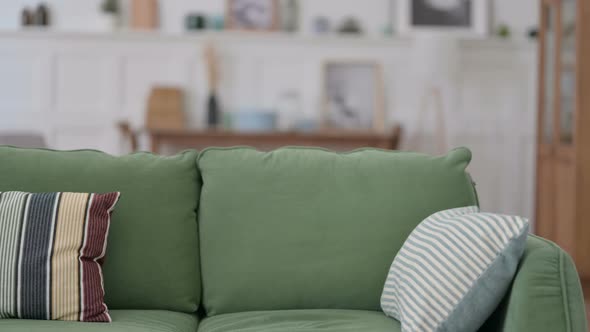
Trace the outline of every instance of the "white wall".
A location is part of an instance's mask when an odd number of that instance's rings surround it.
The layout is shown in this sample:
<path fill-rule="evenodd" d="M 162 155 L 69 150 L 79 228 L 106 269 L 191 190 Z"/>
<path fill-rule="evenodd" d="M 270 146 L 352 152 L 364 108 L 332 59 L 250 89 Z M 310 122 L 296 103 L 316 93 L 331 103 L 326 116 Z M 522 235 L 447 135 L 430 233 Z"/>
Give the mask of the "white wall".
<path fill-rule="evenodd" d="M 367 32 L 373 35 L 379 34 L 387 22 L 389 4 L 389 0 L 300 0 L 301 6 L 301 19 L 303 31 L 309 31 L 313 18 L 319 15 L 326 16 L 334 22 L 340 22 L 344 17 L 353 16 L 361 20 Z M 496 23 L 505 23 L 512 27 L 514 35 L 517 39 L 522 39 L 526 31 L 531 27 L 537 25 L 538 19 L 538 0 L 493 0 L 491 16 Z M 101 0 L 42 0 L 52 8 L 54 27 L 63 30 L 76 30 L 83 29 L 92 23 L 96 18 Z M 209 14 L 220 14 L 224 12 L 225 0 L 160 0 L 161 16 L 161 27 L 164 32 L 175 33 L 183 31 L 184 18 L 187 13 L 191 11 L 203 12 Z M 41 0 L 1 0 L 0 5 L 0 30 L 11 29 L 19 29 L 20 12 L 24 6 L 35 6 Z M 129 0 L 121 0 L 123 7 L 127 7 Z"/>
<path fill-rule="evenodd" d="M 122 154 L 121 139 L 113 124 L 119 119 L 130 119 L 135 126 L 142 126 L 147 94 L 153 84 L 173 84 L 184 88 L 188 95 L 188 115 L 191 126 L 203 126 L 206 91 L 202 47 L 208 36 L 190 35 L 170 38 L 160 35 L 125 34 L 89 35 L 73 33 L 12 33 L 1 30 L 17 30 L 21 6 L 35 4 L 34 0 L 0 0 L 0 130 L 35 129 L 45 133 L 52 147 L 64 149 L 89 147 Z M 491 40 L 465 43 L 461 48 L 461 69 L 457 84 L 445 108 L 449 147 L 464 145 L 472 149 L 474 157 L 470 170 L 477 182 L 483 208 L 492 211 L 531 216 L 533 208 L 536 89 L 536 46 L 532 43 L 510 43 Z M 417 92 L 415 74 L 409 66 L 413 44 L 407 40 L 377 40 L 267 36 L 263 34 L 257 37 L 223 36 L 217 41 L 221 52 L 223 73 L 220 92 L 224 110 L 234 111 L 241 106 L 272 106 L 278 93 L 290 89 L 300 91 L 303 109 L 318 113 L 321 97 L 321 67 L 329 59 L 370 59 L 383 64 L 388 122 L 400 122 L 404 127 L 403 149 L 433 152 L 422 144 L 433 141 L 434 131 L 431 121 L 422 121 L 417 114 L 420 97 Z M 351 14 L 362 20 L 372 35 L 379 34 L 386 20 L 387 0 L 301 0 L 304 28 L 315 15 L 325 15 L 337 21 Z M 79 30 L 97 17 L 98 0 L 45 0 L 52 8 L 56 30 Z M 213 14 L 223 12 L 223 0 L 160 0 L 162 31 L 170 33 L 181 32 L 185 13 L 192 10 Z M 507 22 L 521 38 L 526 29 L 537 22 L 537 0 L 495 0 L 493 11 L 497 22 Z M 251 84 L 254 76 L 257 84 Z"/>
<path fill-rule="evenodd" d="M 110 35 L 70 33 L 0 32 L 0 131 L 23 130 L 43 133 L 51 147 L 61 149 L 94 148 L 117 154 L 127 152 L 115 127 L 117 120 L 128 119 L 136 127 L 143 127 L 147 97 L 151 87 L 162 84 L 180 86 L 185 92 L 190 127 L 204 127 L 207 84 L 204 76 L 203 45 L 213 39 L 220 53 L 222 71 L 220 95 L 224 111 L 235 111 L 244 106 L 273 106 L 279 93 L 289 90 L 297 91 L 301 97 L 301 111 L 319 118 L 321 101 L 322 65 L 329 59 L 361 59 L 375 61 L 383 65 L 388 124 L 399 123 L 404 127 L 403 149 L 437 153 L 434 119 L 432 111 L 421 119 L 420 112 L 421 89 L 415 73 L 411 68 L 414 44 L 409 40 L 379 40 L 347 38 L 315 38 L 257 34 L 247 36 L 235 34 L 188 35 L 177 37 L 168 37 L 157 34 L 127 33 Z M 447 147 L 466 146 L 473 150 L 473 160 L 469 169 L 477 183 L 482 206 L 485 210 L 532 216 L 534 173 L 535 129 L 536 49 L 534 43 L 513 43 L 491 40 L 462 42 L 458 58 L 461 65 L 452 89 L 446 89 L 444 116 L 446 120 Z"/>

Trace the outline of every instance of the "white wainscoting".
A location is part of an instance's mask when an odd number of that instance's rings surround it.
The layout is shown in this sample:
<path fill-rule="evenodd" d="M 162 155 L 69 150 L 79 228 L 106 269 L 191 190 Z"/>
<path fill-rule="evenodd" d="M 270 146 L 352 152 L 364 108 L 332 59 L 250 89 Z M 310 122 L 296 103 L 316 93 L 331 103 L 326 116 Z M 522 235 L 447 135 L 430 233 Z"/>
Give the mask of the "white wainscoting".
<path fill-rule="evenodd" d="M 373 60 L 381 63 L 385 74 L 387 123 L 401 123 L 405 130 L 403 148 L 409 150 L 432 151 L 436 131 L 431 119 L 418 120 L 419 97 L 411 64 L 412 40 L 290 36 L 279 34 L 210 33 L 195 35 L 168 35 L 134 32 L 122 32 L 115 34 L 83 34 L 60 32 L 0 32 L 0 131 L 38 131 L 44 134 L 50 146 L 59 149 L 93 148 L 116 154 L 127 152 L 114 124 L 120 120 L 129 120 L 136 127 L 142 126 L 149 89 L 154 85 L 174 85 L 185 89 L 189 126 L 204 127 L 207 90 L 202 52 L 206 42 L 214 42 L 220 53 L 222 65 L 221 98 L 224 109 L 233 111 L 242 106 L 272 107 L 281 93 L 287 90 L 299 90 L 303 112 L 318 117 L 321 98 L 321 68 L 327 60 Z M 457 83 L 446 87 L 446 115 L 449 147 L 463 145 L 472 149 L 474 157 L 469 169 L 477 183 L 482 209 L 531 216 L 533 212 L 536 81 L 536 46 L 532 42 L 488 41 L 462 41 L 460 48 L 460 71 Z"/>

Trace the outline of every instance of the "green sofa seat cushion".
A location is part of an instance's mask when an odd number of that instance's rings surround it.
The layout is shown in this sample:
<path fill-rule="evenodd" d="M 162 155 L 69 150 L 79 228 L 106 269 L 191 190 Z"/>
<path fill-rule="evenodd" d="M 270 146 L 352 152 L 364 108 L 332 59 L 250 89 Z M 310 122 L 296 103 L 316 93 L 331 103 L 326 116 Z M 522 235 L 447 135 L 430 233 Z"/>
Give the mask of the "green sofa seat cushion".
<path fill-rule="evenodd" d="M 179 313 L 170 311 L 148 310 L 112 310 L 110 313 L 112 317 L 112 323 L 97 323 L 75 322 L 51 321 L 29 320 L 18 320 L 14 319 L 4 320 L 0 320 L 0 331 L 21 332 L 193 332 L 197 331 L 198 321 L 197 316 L 193 314 Z"/>
<path fill-rule="evenodd" d="M 395 332 L 402 331 L 399 322 L 385 316 L 382 312 L 370 311 L 317 309 L 315 310 L 297 310 L 275 311 L 251 312 L 228 314 L 207 318 L 200 324 L 198 332 L 276 332 L 280 331 L 291 332 Z"/>
<path fill-rule="evenodd" d="M 105 301 L 110 309 L 157 309 L 184 312 L 196 312 L 200 299 L 200 280 L 196 210 L 200 192 L 198 171 L 196 167 L 197 151 L 190 151 L 171 157 L 160 157 L 145 152 L 119 157 L 91 150 L 71 151 L 57 151 L 0 147 L 0 191 L 54 192 L 58 191 L 81 192 L 120 192 L 121 196 L 112 217 L 104 266 Z"/>
<path fill-rule="evenodd" d="M 380 297 L 388 270 L 395 255 L 409 234 L 426 217 L 439 210 L 478 204 L 470 176 L 464 171 L 472 156 L 467 149 L 455 149 L 445 156 L 433 157 L 420 154 L 377 150 L 363 150 L 342 154 L 311 148 L 285 148 L 266 153 L 247 148 L 220 149 L 214 148 L 201 152 L 198 162 L 203 182 L 199 213 L 203 292 L 203 302 L 209 316 L 231 312 L 297 309 L 335 309 L 380 310 Z"/>

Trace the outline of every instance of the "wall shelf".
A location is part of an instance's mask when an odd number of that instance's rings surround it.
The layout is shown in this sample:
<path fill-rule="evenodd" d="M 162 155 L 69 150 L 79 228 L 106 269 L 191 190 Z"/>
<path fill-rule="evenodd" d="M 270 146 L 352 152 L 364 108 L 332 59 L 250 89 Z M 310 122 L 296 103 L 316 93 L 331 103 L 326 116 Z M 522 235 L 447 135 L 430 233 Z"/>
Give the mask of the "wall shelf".
<path fill-rule="evenodd" d="M 289 44 L 332 46 L 385 47 L 411 47 L 412 39 L 408 37 L 393 36 L 389 37 L 328 35 L 318 36 L 295 33 L 271 32 L 210 31 L 198 32 L 188 32 L 179 34 L 163 33 L 155 31 L 121 30 L 109 32 L 60 31 L 50 29 L 29 28 L 17 31 L 0 30 L 0 38 L 35 39 L 46 39 L 70 40 L 75 39 L 93 41 L 107 40 L 112 41 L 147 41 L 170 42 L 200 42 L 205 41 L 224 42 L 285 43 Z M 460 46 L 467 48 L 490 48 L 495 49 L 534 51 L 536 47 L 536 40 L 515 40 L 495 38 L 487 38 L 485 39 L 461 39 Z"/>

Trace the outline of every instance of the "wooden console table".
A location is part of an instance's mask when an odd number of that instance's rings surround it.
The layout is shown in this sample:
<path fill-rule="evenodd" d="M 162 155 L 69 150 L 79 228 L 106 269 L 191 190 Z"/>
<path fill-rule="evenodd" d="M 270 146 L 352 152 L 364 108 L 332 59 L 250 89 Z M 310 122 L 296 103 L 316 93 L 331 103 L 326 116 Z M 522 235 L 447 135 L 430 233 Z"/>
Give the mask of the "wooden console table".
<path fill-rule="evenodd" d="M 201 148 L 213 146 L 219 147 L 242 146 L 251 146 L 263 150 L 272 149 L 284 146 L 318 146 L 337 150 L 342 149 L 346 150 L 364 147 L 371 147 L 394 150 L 398 147 L 401 128 L 397 127 L 389 134 L 380 134 L 365 132 L 352 132 L 322 131 L 306 133 L 294 132 L 247 133 L 221 130 L 148 130 L 148 134 L 151 140 L 151 152 L 160 153 L 162 145 L 184 147 Z"/>
<path fill-rule="evenodd" d="M 288 132 L 248 133 L 223 130 L 163 130 L 149 129 L 145 130 L 151 142 L 151 151 L 155 153 L 161 153 L 164 146 L 202 149 L 208 147 L 252 146 L 261 150 L 269 150 L 284 146 L 314 146 L 327 148 L 335 150 L 350 150 L 363 147 L 372 147 L 393 150 L 398 149 L 401 133 L 401 126 L 395 126 L 390 132 L 381 134 L 372 132 L 365 132 L 325 130 L 313 132 Z M 124 136 L 130 140 L 133 150 L 137 150 L 137 134 L 130 130 L 129 126 L 121 123 L 119 127 Z"/>

